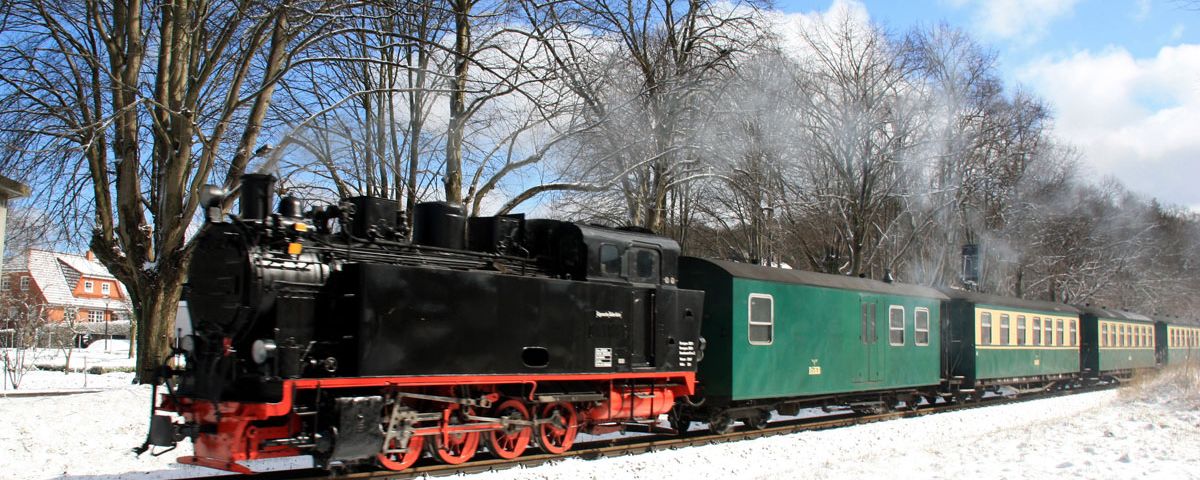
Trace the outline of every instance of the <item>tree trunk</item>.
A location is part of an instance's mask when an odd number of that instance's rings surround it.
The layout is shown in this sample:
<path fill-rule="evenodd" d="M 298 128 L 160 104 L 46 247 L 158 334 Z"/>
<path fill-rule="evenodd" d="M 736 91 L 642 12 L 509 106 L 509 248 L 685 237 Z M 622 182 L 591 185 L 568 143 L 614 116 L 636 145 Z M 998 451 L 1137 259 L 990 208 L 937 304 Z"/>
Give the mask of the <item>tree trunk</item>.
<path fill-rule="evenodd" d="M 171 351 L 171 339 L 176 335 L 174 323 L 157 320 L 175 317 L 180 297 L 182 272 L 172 275 L 177 278 L 164 278 L 165 274 L 154 277 L 141 282 L 143 286 L 135 304 L 135 309 L 138 327 L 136 331 L 137 339 L 137 357 L 136 366 L 138 379 L 144 382 L 153 380 Z"/>
<path fill-rule="evenodd" d="M 462 146 L 466 117 L 466 91 L 468 79 L 471 47 L 470 13 L 474 0 L 459 0 L 453 3 L 456 27 L 454 52 L 455 56 L 455 73 L 450 94 L 450 118 L 447 133 L 445 178 L 444 182 L 446 201 L 453 203 L 462 203 Z"/>

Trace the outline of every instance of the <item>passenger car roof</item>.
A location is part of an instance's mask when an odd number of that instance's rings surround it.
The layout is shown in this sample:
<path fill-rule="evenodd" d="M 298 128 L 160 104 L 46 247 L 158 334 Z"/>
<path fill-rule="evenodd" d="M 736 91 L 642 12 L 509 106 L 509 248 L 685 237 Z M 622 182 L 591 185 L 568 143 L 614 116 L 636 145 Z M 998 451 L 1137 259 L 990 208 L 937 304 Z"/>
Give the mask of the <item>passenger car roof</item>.
<path fill-rule="evenodd" d="M 1100 318 L 1106 318 L 1120 320 L 1126 320 L 1152 322 L 1154 319 L 1148 316 L 1142 314 L 1119 309 L 1096 306 L 1086 305 L 1075 305 L 1081 313 L 1090 314 Z"/>
<path fill-rule="evenodd" d="M 942 292 L 952 299 L 961 299 L 972 303 L 992 305 L 1062 313 L 1071 313 L 1078 314 L 1080 310 L 1072 306 L 1060 303 L 1027 299 L 953 289 L 943 288 Z"/>
<path fill-rule="evenodd" d="M 1200 320 L 1189 318 L 1173 316 L 1154 316 L 1153 320 L 1167 323 L 1173 325 L 1179 325 L 1192 327 L 1196 327 L 1200 326 Z"/>
<path fill-rule="evenodd" d="M 758 280 L 825 287 L 837 289 L 929 298 L 943 300 L 948 298 L 936 289 L 917 285 L 884 282 L 877 280 L 799 270 L 770 267 L 744 263 L 695 257 L 683 257 L 680 263 L 697 262 L 710 264 L 736 278 Z"/>

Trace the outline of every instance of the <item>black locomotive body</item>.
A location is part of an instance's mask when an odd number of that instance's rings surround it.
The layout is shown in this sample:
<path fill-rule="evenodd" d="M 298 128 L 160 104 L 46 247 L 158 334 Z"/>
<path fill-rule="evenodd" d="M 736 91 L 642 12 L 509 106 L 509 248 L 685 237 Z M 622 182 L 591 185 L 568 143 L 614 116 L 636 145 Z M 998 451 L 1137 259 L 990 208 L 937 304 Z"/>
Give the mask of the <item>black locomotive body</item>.
<path fill-rule="evenodd" d="M 214 209 L 197 239 L 186 290 L 192 334 L 184 336 L 169 369 L 177 387 L 163 397 L 159 410 L 182 415 L 183 423 L 160 416 L 152 423 L 152 443 L 165 446 L 190 435 L 197 453 L 182 461 L 243 472 L 242 460 L 308 454 L 322 464 L 375 461 L 392 470 L 409 467 L 426 444 L 440 460 L 453 463 L 471 458 L 484 438 L 490 451 L 497 456 L 518 456 L 534 439 L 545 451 L 566 450 L 579 430 L 596 431 L 651 423 L 680 397 L 693 394 L 703 293 L 675 287 L 679 246 L 674 241 L 646 233 L 547 220 L 526 220 L 520 215 L 465 219 L 458 207 L 440 202 L 417 206 L 412 235 L 405 231 L 394 201 L 363 196 L 301 214 L 296 200 L 284 197 L 276 214 L 268 214 L 272 178 L 248 174 L 243 180 L 240 217 L 221 218 Z"/>

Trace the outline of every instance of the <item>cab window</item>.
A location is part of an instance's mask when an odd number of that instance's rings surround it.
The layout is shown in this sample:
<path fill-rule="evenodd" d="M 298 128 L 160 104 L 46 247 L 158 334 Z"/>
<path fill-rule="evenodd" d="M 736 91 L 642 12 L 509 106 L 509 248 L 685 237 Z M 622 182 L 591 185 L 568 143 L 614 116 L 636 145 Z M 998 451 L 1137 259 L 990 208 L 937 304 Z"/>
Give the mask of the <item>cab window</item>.
<path fill-rule="evenodd" d="M 599 253 L 600 269 L 601 275 L 605 277 L 618 278 L 622 276 L 621 267 L 622 264 L 620 252 L 616 245 L 610 244 L 601 244 Z"/>
<path fill-rule="evenodd" d="M 649 249 L 636 247 L 629 249 L 631 265 L 629 277 L 629 280 L 635 283 L 646 283 L 657 284 L 659 280 L 659 255 L 657 251 Z"/>

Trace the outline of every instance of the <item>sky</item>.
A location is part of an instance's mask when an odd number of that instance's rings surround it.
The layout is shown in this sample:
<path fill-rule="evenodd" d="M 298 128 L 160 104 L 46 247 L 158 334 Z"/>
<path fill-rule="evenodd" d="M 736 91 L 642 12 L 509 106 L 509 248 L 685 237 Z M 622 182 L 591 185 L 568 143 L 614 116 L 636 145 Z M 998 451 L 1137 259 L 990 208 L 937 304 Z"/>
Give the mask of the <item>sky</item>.
<path fill-rule="evenodd" d="M 1053 134 L 1079 151 L 1081 173 L 1096 182 L 1113 176 L 1135 192 L 1200 213 L 1200 73 L 1200 0 L 776 0 L 775 9 L 791 13 L 810 13 L 829 10 L 839 3 L 865 9 L 872 20 L 896 35 L 913 28 L 943 22 L 971 33 L 977 41 L 996 53 L 1000 72 L 1009 90 L 1020 89 L 1035 94 L 1048 104 L 1054 116 Z"/>

